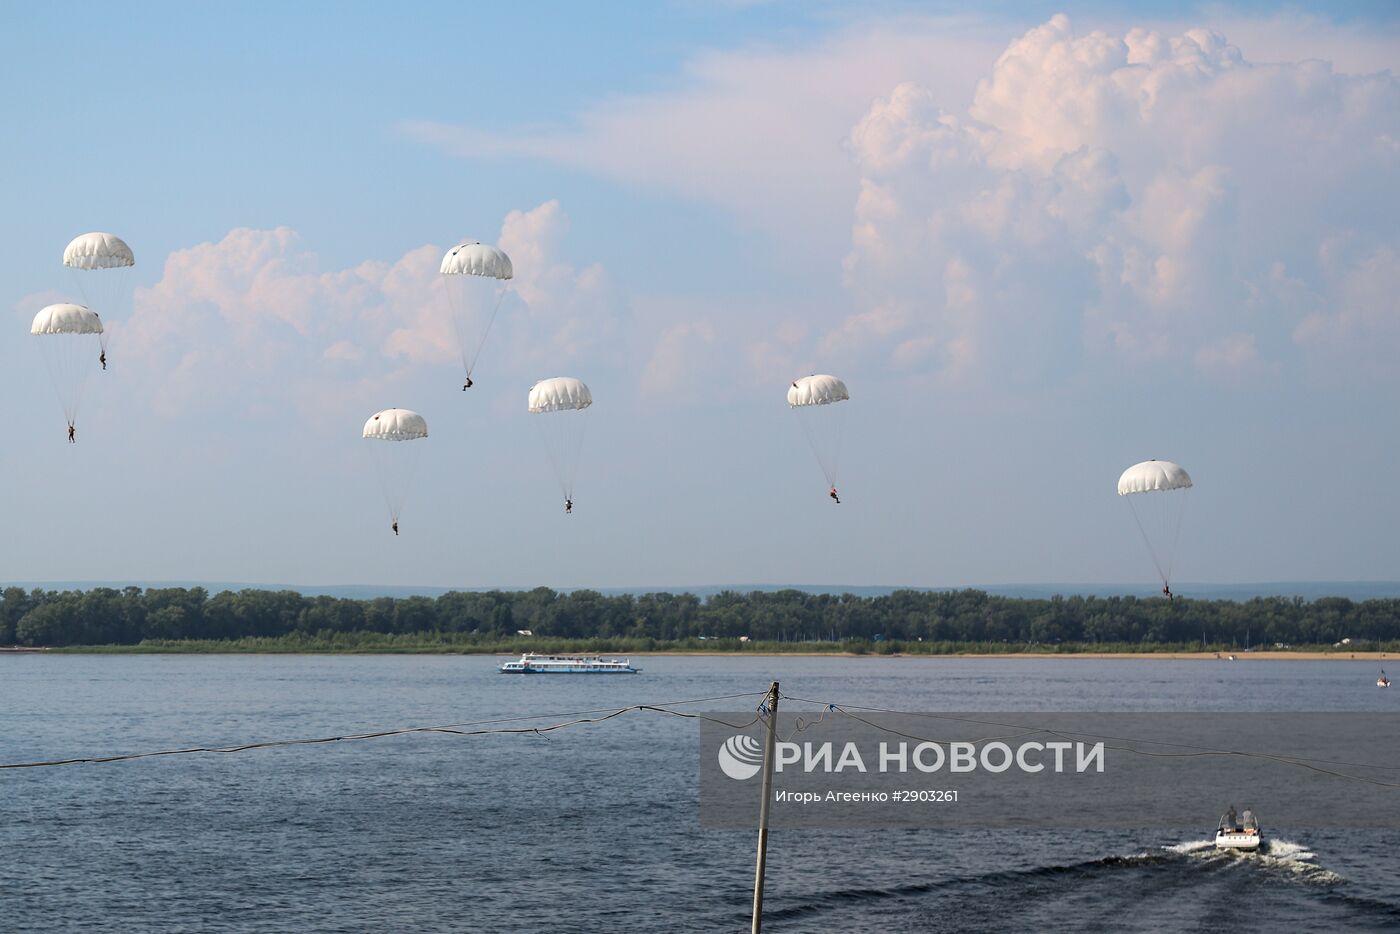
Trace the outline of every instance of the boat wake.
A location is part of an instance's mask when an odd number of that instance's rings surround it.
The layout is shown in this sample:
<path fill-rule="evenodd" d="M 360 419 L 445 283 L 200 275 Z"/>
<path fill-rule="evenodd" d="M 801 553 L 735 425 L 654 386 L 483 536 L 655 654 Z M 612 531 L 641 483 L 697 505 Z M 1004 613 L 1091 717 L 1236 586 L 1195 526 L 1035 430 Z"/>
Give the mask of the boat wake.
<path fill-rule="evenodd" d="M 1328 885 L 1345 881 L 1344 877 L 1315 863 L 1316 854 L 1304 844 L 1273 838 L 1266 838 L 1258 851 L 1225 850 L 1217 849 L 1213 840 L 1195 840 L 1162 847 L 1163 851 L 1224 866 L 1238 865 L 1253 866 L 1264 870 L 1286 872 L 1308 883 Z"/>
<path fill-rule="evenodd" d="M 1182 920 L 1171 913 L 1183 910 L 1180 893 L 1189 890 L 1197 893 L 1236 890 L 1241 884 L 1302 883 L 1299 895 L 1313 886 L 1335 886 L 1345 878 L 1316 864 L 1316 854 L 1303 844 L 1279 839 L 1266 840 L 1260 852 L 1217 851 L 1213 839 L 1188 841 L 1135 852 L 1064 863 L 926 879 L 889 886 L 855 886 L 805 894 L 794 903 L 770 908 L 770 917 L 801 926 L 818 918 L 873 917 L 916 903 L 921 904 L 919 930 L 1004 930 L 1011 914 L 1030 912 L 1025 921 L 1032 927 L 1061 910 L 1108 916 L 1131 911 L 1136 915 L 1149 903 L 1164 912 L 1163 923 L 1170 927 Z M 998 912 L 982 917 L 987 905 L 1000 905 Z M 1341 890 L 1330 889 L 1322 897 L 1331 898 Z M 1237 873 L 1248 872 L 1252 878 L 1247 882 Z M 1379 910 L 1390 912 L 1395 906 L 1381 905 Z M 1008 896 L 1017 907 L 1008 909 Z"/>

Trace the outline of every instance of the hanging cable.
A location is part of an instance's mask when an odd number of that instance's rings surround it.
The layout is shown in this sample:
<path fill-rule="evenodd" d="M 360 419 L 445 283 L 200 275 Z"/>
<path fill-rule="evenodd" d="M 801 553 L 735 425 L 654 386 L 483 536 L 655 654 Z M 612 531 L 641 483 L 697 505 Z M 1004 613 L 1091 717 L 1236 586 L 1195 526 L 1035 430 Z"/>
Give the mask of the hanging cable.
<path fill-rule="evenodd" d="M 258 741 L 224 746 L 197 746 L 148 752 L 71 758 L 0 764 L 0 769 L 21 769 L 80 764 L 98 764 L 168 756 L 202 753 L 228 754 L 259 749 L 347 742 L 416 734 L 437 733 L 465 736 L 496 734 L 545 734 L 574 726 L 600 723 L 628 713 L 651 712 L 687 719 L 699 719 L 742 730 L 759 721 L 758 715 L 746 723 L 733 723 L 714 716 L 669 709 L 675 707 L 747 697 L 766 696 L 767 691 L 741 693 L 653 704 L 639 704 L 618 708 L 602 708 L 564 713 L 525 715 L 426 727 L 408 727 L 312 738 Z M 501 726 L 561 717 L 574 718 L 545 725 Z"/>

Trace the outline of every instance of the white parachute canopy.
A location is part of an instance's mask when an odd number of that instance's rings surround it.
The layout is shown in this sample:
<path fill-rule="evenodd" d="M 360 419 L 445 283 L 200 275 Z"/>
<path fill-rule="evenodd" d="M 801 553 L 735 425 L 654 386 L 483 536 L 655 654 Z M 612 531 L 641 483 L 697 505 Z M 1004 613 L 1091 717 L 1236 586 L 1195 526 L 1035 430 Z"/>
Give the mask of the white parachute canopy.
<path fill-rule="evenodd" d="M 99 367 L 100 339 L 105 330 L 98 314 L 84 306 L 70 303 L 48 305 L 37 313 L 31 325 L 31 334 L 40 337 L 39 342 L 51 380 L 58 395 L 68 425 L 74 426 L 88 376 Z"/>
<path fill-rule="evenodd" d="M 130 270 L 135 264 L 133 251 L 121 238 L 106 232 L 92 232 L 76 236 L 64 250 L 63 263 L 72 270 L 74 279 L 87 305 L 106 317 L 109 322 L 126 317 L 129 311 L 131 291 Z M 100 337 L 102 354 L 106 352 L 108 345 L 108 333 L 105 329 Z"/>
<path fill-rule="evenodd" d="M 476 241 L 466 241 L 453 246 L 444 256 L 440 267 L 466 380 L 470 380 L 483 346 L 513 277 L 513 266 L 508 256 L 499 248 Z"/>
<path fill-rule="evenodd" d="M 31 325 L 31 335 L 93 335 L 102 333 L 103 329 L 100 316 L 85 306 L 71 303 L 60 303 L 46 306 L 37 313 Z"/>
<path fill-rule="evenodd" d="M 392 444 L 376 443 L 373 447 L 379 480 L 393 523 L 397 523 L 416 472 L 420 445 L 396 443 Z M 418 413 L 408 409 L 391 408 L 375 413 L 365 423 L 362 434 L 363 438 L 378 442 L 409 442 L 423 440 L 429 436 L 425 419 Z"/>
<path fill-rule="evenodd" d="M 537 421 L 551 464 L 566 500 L 572 501 L 576 473 L 588 420 L 585 413 L 593 403 L 591 392 L 583 381 L 570 377 L 557 377 L 539 381 L 532 386 L 528 395 L 528 413 L 541 417 Z"/>
<path fill-rule="evenodd" d="M 1123 472 L 1118 481 L 1118 494 L 1126 498 L 1164 587 L 1168 587 L 1175 568 L 1180 531 L 1187 501 L 1187 492 L 1194 484 L 1184 467 L 1170 461 L 1150 460 L 1133 465 Z"/>
<path fill-rule="evenodd" d="M 849 401 L 848 389 L 842 379 L 829 375 L 812 375 L 795 380 L 788 385 L 787 394 L 788 405 L 795 411 L 814 454 L 823 472 L 828 486 L 834 489 L 837 484 L 844 433 L 846 406 L 839 404 Z"/>
<path fill-rule="evenodd" d="M 428 437 L 426 421 L 422 416 L 411 410 L 396 408 L 391 408 L 375 413 L 366 421 L 363 431 L 363 438 L 370 439 L 392 441 L 420 440 Z"/>
<path fill-rule="evenodd" d="M 77 269 L 91 270 L 129 267 L 134 265 L 134 255 L 129 246 L 120 238 L 110 233 L 93 232 L 80 235 L 72 240 L 65 249 L 63 256 L 64 265 Z"/>

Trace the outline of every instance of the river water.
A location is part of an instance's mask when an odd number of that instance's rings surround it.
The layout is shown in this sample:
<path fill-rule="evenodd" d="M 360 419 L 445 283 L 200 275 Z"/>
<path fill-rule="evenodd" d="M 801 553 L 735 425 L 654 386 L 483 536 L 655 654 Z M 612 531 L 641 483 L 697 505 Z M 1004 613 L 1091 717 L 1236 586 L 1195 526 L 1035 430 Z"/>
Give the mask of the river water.
<path fill-rule="evenodd" d="M 542 736 L 433 734 L 0 772 L 0 929 L 139 931 L 729 931 L 747 928 L 753 869 L 753 833 L 701 829 L 698 816 L 698 728 L 694 721 L 642 712 Z M 643 674 L 617 677 L 504 677 L 493 658 L 455 656 L 130 656 L 0 655 L 0 763 L 299 738 L 761 692 L 776 678 L 791 696 L 912 711 L 1391 711 L 1400 709 L 1400 691 L 1377 691 L 1373 662 L 725 657 L 637 658 Z M 770 838 L 766 932 L 975 931 L 1400 930 L 1400 849 L 1385 831 L 1276 832 L 1266 856 L 1217 857 L 1202 828 L 1194 833 L 1051 831 L 786 831 Z M 750 710 L 758 696 L 681 709 Z"/>

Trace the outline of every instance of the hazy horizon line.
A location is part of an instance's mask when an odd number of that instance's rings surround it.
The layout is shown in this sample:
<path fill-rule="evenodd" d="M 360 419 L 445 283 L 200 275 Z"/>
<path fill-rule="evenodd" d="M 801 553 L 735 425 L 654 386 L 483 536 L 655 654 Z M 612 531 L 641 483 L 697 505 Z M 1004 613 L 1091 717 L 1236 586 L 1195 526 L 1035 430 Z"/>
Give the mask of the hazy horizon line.
<path fill-rule="evenodd" d="M 10 588 L 85 591 L 101 588 L 121 589 L 134 586 L 143 589 L 202 587 L 211 593 L 246 590 L 291 591 L 307 596 L 438 596 L 451 592 L 526 592 L 543 587 L 561 593 L 591 590 L 607 595 L 662 593 L 710 596 L 723 592 L 744 593 L 792 590 L 813 594 L 875 596 L 901 591 L 936 592 L 982 591 L 993 595 L 1038 598 L 1053 596 L 1155 596 L 1161 589 L 1157 584 L 1144 582 L 1033 582 L 946 584 L 841 584 L 749 582 L 676 585 L 616 585 L 612 586 L 393 584 L 375 583 L 299 584 L 280 582 L 217 581 L 193 579 L 160 580 L 19 580 L 0 583 L 0 587 Z M 1175 595 L 1186 597 L 1266 596 L 1364 599 L 1400 597 L 1400 581 L 1352 579 L 1344 580 L 1246 581 L 1185 581 L 1173 584 Z"/>

